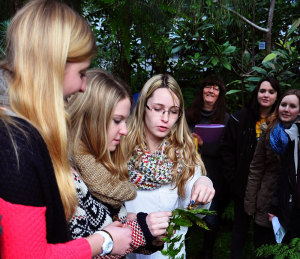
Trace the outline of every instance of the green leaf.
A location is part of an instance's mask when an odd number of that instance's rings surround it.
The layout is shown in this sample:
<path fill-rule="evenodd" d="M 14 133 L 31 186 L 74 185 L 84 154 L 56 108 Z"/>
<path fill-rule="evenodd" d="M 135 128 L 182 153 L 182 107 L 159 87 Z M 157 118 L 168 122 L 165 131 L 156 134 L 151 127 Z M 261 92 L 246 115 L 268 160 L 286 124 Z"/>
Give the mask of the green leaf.
<path fill-rule="evenodd" d="M 211 63 L 215 66 L 218 64 L 219 60 L 218 58 L 213 57 L 211 61 Z"/>
<path fill-rule="evenodd" d="M 246 79 L 246 81 L 255 82 L 259 82 L 261 78 L 259 77 L 250 77 Z"/>
<path fill-rule="evenodd" d="M 266 75 L 267 75 L 267 71 L 265 69 L 255 66 L 251 68 L 253 69 L 253 70 L 261 74 Z"/>
<path fill-rule="evenodd" d="M 295 21 L 294 22 L 291 27 L 287 35 L 288 38 L 290 35 L 291 34 L 295 31 L 300 24 L 300 18 L 299 18 Z"/>
<path fill-rule="evenodd" d="M 233 89 L 231 90 L 227 92 L 226 91 L 226 95 L 227 95 L 233 94 L 241 92 L 241 90 Z"/>
<path fill-rule="evenodd" d="M 197 59 L 201 56 L 200 55 L 198 51 L 197 54 L 196 52 L 194 58 Z"/>
<path fill-rule="evenodd" d="M 272 53 L 271 53 L 267 55 L 262 62 L 263 63 L 274 59 L 277 55 L 278 54 Z"/>
<path fill-rule="evenodd" d="M 231 70 L 231 66 L 229 62 L 226 60 L 225 59 L 221 59 L 221 62 L 224 67 L 229 70 Z"/>
<path fill-rule="evenodd" d="M 231 46 L 227 47 L 223 53 L 227 55 L 228 54 L 229 54 L 233 53 L 236 49 L 236 47 L 234 46 Z"/>
<path fill-rule="evenodd" d="M 177 47 L 172 49 L 171 53 L 174 54 L 180 51 L 183 47 L 184 46 L 181 45 L 177 46 Z"/>

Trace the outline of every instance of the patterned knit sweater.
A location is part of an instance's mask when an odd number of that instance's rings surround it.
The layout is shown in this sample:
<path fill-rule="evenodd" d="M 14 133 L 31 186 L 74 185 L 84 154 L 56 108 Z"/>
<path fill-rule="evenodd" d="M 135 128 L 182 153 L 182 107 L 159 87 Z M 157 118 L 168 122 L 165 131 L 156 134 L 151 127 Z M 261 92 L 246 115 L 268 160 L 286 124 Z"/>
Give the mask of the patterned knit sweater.
<path fill-rule="evenodd" d="M 146 245 L 146 240 L 144 236 L 143 232 L 140 226 L 136 220 L 131 221 L 127 222 L 127 212 L 125 206 L 123 205 L 117 209 L 114 209 L 113 207 L 98 200 L 90 193 L 86 185 L 77 172 L 73 169 L 74 182 L 77 192 L 79 204 L 74 215 L 70 221 L 70 228 L 72 236 L 75 239 L 81 237 L 86 237 L 92 234 L 96 231 L 100 230 L 114 221 L 118 220 L 132 229 L 132 238 L 131 247 L 127 250 L 125 254 L 128 254 L 137 249 Z M 125 255 L 113 256 L 109 256 L 98 256 L 94 258 L 120 258 Z"/>
<path fill-rule="evenodd" d="M 3 228 L 3 232 L 0 238 L 1 258 L 91 258 L 91 249 L 87 241 L 83 238 L 69 242 L 70 236 L 51 160 L 46 145 L 37 130 L 24 120 L 18 118 L 14 118 L 21 130 L 12 126 L 10 132 L 13 137 L 18 153 L 17 158 L 7 129 L 0 119 L 0 214 L 2 215 L 1 224 Z"/>

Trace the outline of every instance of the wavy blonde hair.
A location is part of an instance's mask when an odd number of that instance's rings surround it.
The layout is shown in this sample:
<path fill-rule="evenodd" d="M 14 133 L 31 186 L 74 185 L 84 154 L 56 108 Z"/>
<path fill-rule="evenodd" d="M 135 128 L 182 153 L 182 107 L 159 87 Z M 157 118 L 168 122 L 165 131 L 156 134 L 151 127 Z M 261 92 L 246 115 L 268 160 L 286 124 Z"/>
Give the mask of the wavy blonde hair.
<path fill-rule="evenodd" d="M 101 162 L 108 170 L 112 175 L 112 182 L 115 176 L 122 180 L 128 180 L 128 175 L 127 163 L 123 149 L 119 144 L 114 152 L 110 152 L 108 146 L 108 131 L 112 118 L 114 110 L 119 101 L 128 98 L 132 101 L 130 89 L 127 85 L 107 72 L 97 69 L 91 69 L 86 72 L 87 78 L 87 84 L 85 92 L 76 94 L 69 99 L 67 109 L 70 115 L 71 126 L 70 130 L 74 153 L 88 154 L 92 154 L 95 158 L 97 162 Z M 121 142 L 124 140 L 121 137 Z"/>
<path fill-rule="evenodd" d="M 46 144 L 51 157 L 66 217 L 70 219 L 74 212 L 77 201 L 76 191 L 73 183 L 68 156 L 67 117 L 64 107 L 63 90 L 63 83 L 65 67 L 67 62 L 81 62 L 89 60 L 95 55 L 96 51 L 95 39 L 89 26 L 85 20 L 68 6 L 60 2 L 43 0 L 33 0 L 20 9 L 12 19 L 7 32 L 7 38 L 6 59 L 1 66 L 10 73 L 9 87 L 10 103 L 12 109 L 17 115 L 26 119 L 38 129 Z"/>
<path fill-rule="evenodd" d="M 173 180 L 178 188 L 178 194 L 184 198 L 184 188 L 188 179 L 194 175 L 196 166 L 201 166 L 202 174 L 205 175 L 206 171 L 202 160 L 196 150 L 193 137 L 191 135 L 190 131 L 186 122 L 185 113 L 183 112 L 182 114 L 172 128 L 169 135 L 165 139 L 168 144 L 166 148 L 166 154 L 174 163 L 174 173 L 176 170 L 179 162 L 183 164 L 184 169 L 181 174 L 173 174 Z M 139 146 L 144 152 L 147 146 L 145 134 L 145 124 L 144 120 L 145 116 L 145 107 L 149 98 L 153 95 L 154 91 L 160 88 L 166 88 L 178 98 L 180 102 L 180 109 L 184 111 L 184 102 L 181 90 L 174 78 L 166 74 L 158 74 L 149 79 L 142 88 L 140 95 L 128 124 L 128 135 L 126 138 L 126 143 L 128 150 L 128 154 L 131 154 Z M 139 158 L 137 159 L 136 167 L 138 165 Z M 180 152 L 177 156 L 175 151 Z"/>

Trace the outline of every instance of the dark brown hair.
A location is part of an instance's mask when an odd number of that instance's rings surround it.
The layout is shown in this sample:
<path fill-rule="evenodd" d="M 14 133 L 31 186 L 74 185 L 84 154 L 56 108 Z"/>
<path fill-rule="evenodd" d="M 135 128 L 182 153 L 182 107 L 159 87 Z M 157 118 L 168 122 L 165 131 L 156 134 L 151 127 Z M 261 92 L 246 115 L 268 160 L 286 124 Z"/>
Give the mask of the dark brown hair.
<path fill-rule="evenodd" d="M 273 112 L 276 106 L 281 95 L 281 90 L 279 82 L 276 78 L 272 77 L 264 77 L 259 81 L 257 85 L 254 89 L 252 93 L 251 97 L 247 106 L 249 108 L 253 111 L 256 117 L 256 119 L 259 119 L 260 117 L 260 106 L 257 99 L 258 93 L 259 90 L 262 83 L 266 81 L 270 83 L 272 87 L 277 93 L 277 99 L 274 103 L 271 109 L 270 114 Z"/>

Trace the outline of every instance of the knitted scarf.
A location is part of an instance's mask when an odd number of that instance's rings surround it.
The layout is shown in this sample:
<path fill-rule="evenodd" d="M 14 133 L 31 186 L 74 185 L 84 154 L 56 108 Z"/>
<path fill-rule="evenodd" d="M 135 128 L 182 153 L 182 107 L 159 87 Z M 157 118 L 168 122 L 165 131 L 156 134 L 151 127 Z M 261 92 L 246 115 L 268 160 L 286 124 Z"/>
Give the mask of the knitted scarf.
<path fill-rule="evenodd" d="M 174 163 L 163 153 L 168 142 L 164 141 L 159 150 L 151 154 L 147 149 L 144 154 L 142 149 L 138 147 L 133 153 L 128 164 L 129 176 L 129 181 L 135 184 L 139 190 L 152 190 L 160 188 L 162 185 L 171 183 L 173 176 L 173 169 Z M 177 168 L 177 173 L 180 174 L 183 170 L 183 165 L 179 162 Z M 138 165 L 136 165 L 136 161 L 140 161 Z M 176 152 L 177 157 L 179 152 Z"/>
<path fill-rule="evenodd" d="M 277 153 L 281 155 L 283 154 L 289 141 L 287 133 L 285 131 L 286 128 L 282 123 L 278 122 L 273 129 L 270 134 L 270 144 L 273 150 Z"/>
<path fill-rule="evenodd" d="M 76 154 L 75 159 L 77 168 L 80 170 L 80 174 L 82 178 L 87 186 L 91 194 L 99 200 L 110 205 L 114 208 L 119 208 L 126 201 L 133 200 L 136 196 L 136 189 L 135 185 L 131 183 L 126 180 L 122 181 L 117 178 L 112 181 L 112 176 L 110 172 L 106 168 L 106 167 L 99 162 L 97 162 L 94 156 L 90 154 Z"/>

